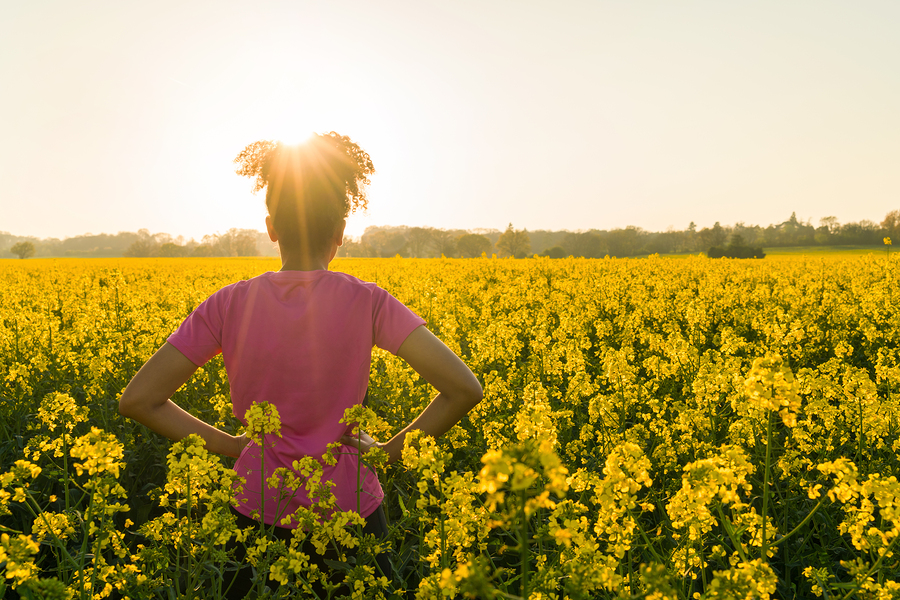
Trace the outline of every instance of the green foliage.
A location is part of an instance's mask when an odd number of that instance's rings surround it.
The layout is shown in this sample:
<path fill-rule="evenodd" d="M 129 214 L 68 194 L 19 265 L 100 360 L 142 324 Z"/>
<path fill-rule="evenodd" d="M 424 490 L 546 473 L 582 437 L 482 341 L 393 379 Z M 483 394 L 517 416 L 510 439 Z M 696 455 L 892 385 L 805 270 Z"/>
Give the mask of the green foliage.
<path fill-rule="evenodd" d="M 550 258 L 558 259 L 566 257 L 566 252 L 564 248 L 560 246 L 556 246 L 547 249 L 540 255 Z"/>
<path fill-rule="evenodd" d="M 516 258 L 523 258 L 529 255 L 531 247 L 530 239 L 526 230 L 514 230 L 511 222 L 507 229 L 500 237 L 496 245 L 499 250 L 506 256 Z"/>
<path fill-rule="evenodd" d="M 465 258 L 475 258 L 480 257 L 484 254 L 489 254 L 493 245 L 490 240 L 485 236 L 477 234 L 466 234 L 459 237 L 456 244 L 461 255 Z"/>
<path fill-rule="evenodd" d="M 594 258 L 601 258 L 610 252 L 607 244 L 598 234 L 591 232 L 582 232 L 578 233 L 570 233 L 566 235 L 562 243 L 565 254 L 577 257 Z"/>
<path fill-rule="evenodd" d="M 28 241 L 24 241 L 13 245 L 10 249 L 11 253 L 16 255 L 21 259 L 29 258 L 35 255 L 35 248 L 34 244 Z"/>
<path fill-rule="evenodd" d="M 159 256 L 164 257 L 181 257 L 189 255 L 189 250 L 183 246 L 180 246 L 171 242 L 167 242 L 160 247 L 159 252 Z"/>

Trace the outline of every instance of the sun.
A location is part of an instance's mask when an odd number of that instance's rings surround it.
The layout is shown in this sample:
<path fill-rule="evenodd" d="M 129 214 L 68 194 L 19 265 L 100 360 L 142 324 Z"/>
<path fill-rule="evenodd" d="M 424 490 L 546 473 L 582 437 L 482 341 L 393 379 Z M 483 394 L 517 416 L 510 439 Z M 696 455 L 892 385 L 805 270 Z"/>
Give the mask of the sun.
<path fill-rule="evenodd" d="M 301 131 L 300 133 L 292 132 L 288 132 L 287 134 L 277 138 L 282 143 L 290 146 L 303 144 L 308 141 L 317 133 L 310 129 L 307 131 Z"/>

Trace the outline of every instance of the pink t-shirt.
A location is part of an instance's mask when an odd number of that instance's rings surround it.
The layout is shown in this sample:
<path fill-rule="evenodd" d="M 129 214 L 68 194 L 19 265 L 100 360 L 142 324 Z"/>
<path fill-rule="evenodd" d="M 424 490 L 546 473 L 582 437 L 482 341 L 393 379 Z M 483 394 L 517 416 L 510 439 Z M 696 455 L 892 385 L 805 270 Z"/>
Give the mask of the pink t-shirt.
<path fill-rule="evenodd" d="M 275 404 L 281 417 L 281 439 L 269 434 L 264 452 L 265 479 L 278 467 L 291 467 L 293 461 L 307 455 L 321 460 L 328 444 L 336 441 L 352 428 L 340 422 L 345 409 L 363 402 L 368 382 L 373 345 L 395 354 L 410 333 L 425 322 L 382 288 L 348 275 L 329 271 L 273 271 L 221 288 L 195 309 L 167 341 L 194 363 L 201 366 L 221 351 L 229 380 L 234 414 L 245 425 L 244 415 L 254 401 Z M 357 451 L 344 445 L 335 466 L 324 465 L 324 478 L 335 482 L 333 489 L 339 510 L 358 510 L 363 517 L 370 515 L 382 501 L 384 495 L 376 474 L 363 464 L 359 469 Z M 261 487 L 259 448 L 250 442 L 235 463 L 235 471 L 246 479 L 237 510 L 247 516 L 260 509 L 268 525 L 311 502 L 302 488 L 289 499 L 276 499 L 276 491 Z"/>

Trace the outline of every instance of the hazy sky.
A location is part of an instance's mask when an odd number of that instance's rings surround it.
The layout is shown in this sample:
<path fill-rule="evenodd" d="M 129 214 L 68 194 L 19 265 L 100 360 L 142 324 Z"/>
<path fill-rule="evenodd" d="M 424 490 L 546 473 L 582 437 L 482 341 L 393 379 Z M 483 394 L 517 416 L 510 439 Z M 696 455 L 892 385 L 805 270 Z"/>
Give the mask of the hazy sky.
<path fill-rule="evenodd" d="M 368 224 L 467 228 L 581 229 L 638 226 L 649 230 L 741 222 L 764 225 L 785 220 L 793 210 L 803 220 L 833 215 L 841 222 L 881 219 L 900 204 L 900 3 L 893 1 L 559 1 L 338 1 L 170 2 L 0 0 L 0 230 L 45 238 L 146 228 L 194 238 L 233 227 L 263 229 L 264 197 L 251 195 L 251 180 L 234 175 L 232 160 L 245 145 L 259 139 L 298 140 L 314 131 L 347 134 L 370 153 L 376 168 L 367 215 L 350 217 L 349 233 L 359 235 Z"/>

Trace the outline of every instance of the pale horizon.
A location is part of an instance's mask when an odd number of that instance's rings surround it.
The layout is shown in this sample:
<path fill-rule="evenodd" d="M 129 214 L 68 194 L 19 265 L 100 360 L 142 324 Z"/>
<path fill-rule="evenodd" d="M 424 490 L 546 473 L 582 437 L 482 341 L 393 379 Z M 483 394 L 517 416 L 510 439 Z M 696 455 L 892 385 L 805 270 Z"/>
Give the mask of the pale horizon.
<path fill-rule="evenodd" d="M 168 235 L 175 239 L 182 238 L 185 244 L 191 241 L 200 243 L 203 237 L 221 235 L 229 230 L 210 231 L 195 237 L 167 231 L 155 231 L 145 228 L 129 230 L 85 232 L 80 234 L 61 236 L 44 236 L 28 233 L 24 234 L 11 231 L 0 230 L 0 233 L 8 233 L 18 237 L 36 238 L 40 240 L 57 239 L 65 239 L 84 236 L 107 235 L 115 236 L 120 233 L 137 233 L 142 229 L 146 229 L 151 236 Z M 508 227 L 473 227 L 467 228 L 455 227 L 451 228 L 426 225 L 386 224 L 369 224 L 357 233 L 351 233 L 349 223 L 344 235 L 358 241 L 368 228 L 395 229 L 420 227 L 427 229 L 460 230 L 476 233 L 503 232 Z M 580 233 L 592 231 L 610 231 L 635 227 L 647 233 L 665 233 L 669 231 L 687 231 L 690 221 L 682 228 L 650 229 L 634 224 L 605 229 L 594 228 L 564 229 L 531 228 L 514 226 L 515 230 Z M 773 223 L 753 223 L 741 222 L 733 223 L 717 222 L 702 225 L 694 221 L 698 231 L 705 228 L 712 228 L 716 223 L 725 228 L 732 228 L 738 225 L 746 227 L 760 227 L 764 229 L 770 226 L 776 226 L 790 219 L 790 214 L 785 218 Z M 839 222 L 840 225 L 869 221 L 879 226 L 884 216 L 878 218 L 860 219 L 856 221 Z M 809 223 L 816 227 L 820 226 L 819 219 L 807 218 L 796 215 L 798 222 L 805 224 Z M 255 230 L 260 233 L 265 233 L 265 225 L 261 227 L 236 227 L 235 229 Z"/>
<path fill-rule="evenodd" d="M 793 211 L 802 222 L 834 215 L 840 222 L 879 221 L 900 206 L 900 112 L 900 5 L 889 2 L 858 4 L 816 2 L 735 4 L 700 0 L 682 3 L 570 2 L 551 6 L 538 3 L 368 3 L 349 1 L 322 4 L 162 2 L 143 6 L 102 1 L 83 6 L 60 2 L 36 2 L 5 7 L 0 48 L 2 134 L 5 142 L 0 151 L 0 231 L 43 239 L 146 229 L 194 239 L 233 228 L 263 230 L 263 194 L 251 195 L 251 182 L 234 174 L 232 160 L 244 145 L 259 139 L 298 140 L 312 131 L 347 134 L 371 155 L 375 166 L 368 214 L 351 216 L 346 233 L 357 238 L 370 225 L 472 229 L 580 230 L 637 227 L 650 231 L 742 223 L 764 226 L 785 221 Z"/>

